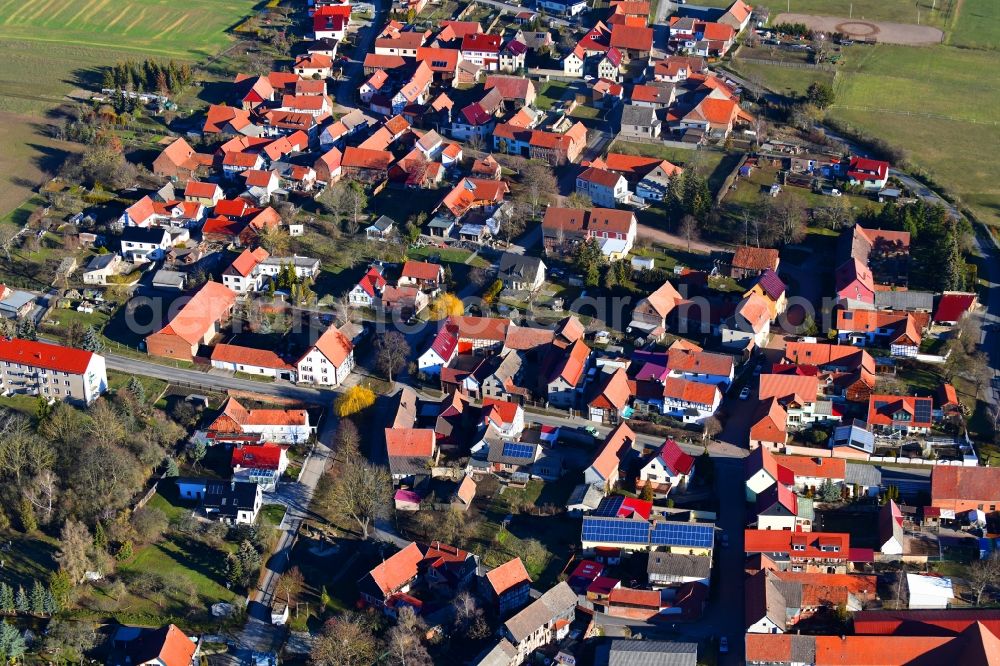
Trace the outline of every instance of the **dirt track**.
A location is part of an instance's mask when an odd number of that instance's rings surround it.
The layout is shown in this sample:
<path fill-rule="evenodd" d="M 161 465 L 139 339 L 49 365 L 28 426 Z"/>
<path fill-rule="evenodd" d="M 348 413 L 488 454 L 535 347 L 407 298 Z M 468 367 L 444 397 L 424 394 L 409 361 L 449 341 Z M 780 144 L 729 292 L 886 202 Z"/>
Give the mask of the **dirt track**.
<path fill-rule="evenodd" d="M 803 23 L 812 30 L 831 33 L 839 32 L 855 39 L 873 39 L 879 42 L 895 44 L 914 45 L 936 44 L 942 42 L 944 34 L 940 29 L 932 27 L 897 23 L 791 13 L 782 13 L 773 20 L 772 24 L 787 23 Z"/>

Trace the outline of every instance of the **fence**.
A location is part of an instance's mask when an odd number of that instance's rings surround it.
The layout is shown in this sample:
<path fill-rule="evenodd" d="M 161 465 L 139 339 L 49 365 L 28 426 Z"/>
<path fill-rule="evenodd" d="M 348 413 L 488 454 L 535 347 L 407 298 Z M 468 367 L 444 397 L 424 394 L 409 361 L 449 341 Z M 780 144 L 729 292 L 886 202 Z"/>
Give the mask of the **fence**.
<path fill-rule="evenodd" d="M 620 140 L 629 143 L 634 143 L 654 145 L 687 150 L 695 150 L 699 149 L 699 145 L 685 142 L 648 137 L 624 136 L 620 133 L 612 136 L 612 142 Z"/>

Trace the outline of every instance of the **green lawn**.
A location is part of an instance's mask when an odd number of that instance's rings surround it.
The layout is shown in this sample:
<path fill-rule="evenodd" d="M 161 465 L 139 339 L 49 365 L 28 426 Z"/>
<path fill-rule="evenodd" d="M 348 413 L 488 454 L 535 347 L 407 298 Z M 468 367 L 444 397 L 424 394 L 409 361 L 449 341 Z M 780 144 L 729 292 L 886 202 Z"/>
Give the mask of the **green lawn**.
<path fill-rule="evenodd" d="M 136 377 L 143 387 L 147 401 L 152 403 L 167 389 L 168 383 L 160 379 L 139 375 L 133 375 L 111 370 L 107 372 L 109 388 L 113 390 L 127 387 L 133 376 Z"/>
<path fill-rule="evenodd" d="M 262 507 L 260 514 L 261 525 L 275 527 L 279 526 L 286 512 L 286 508 L 284 505 L 270 504 Z"/>
<path fill-rule="evenodd" d="M 961 8 L 953 29 L 947 41 L 951 45 L 967 48 L 986 49 L 995 50 L 1000 49 L 1000 4 L 994 0 L 962 0 Z"/>
<path fill-rule="evenodd" d="M 952 5 L 959 0 L 877 0 L 758 0 L 753 6 L 769 7 L 772 24 L 777 16 L 790 9 L 791 13 L 861 18 L 902 23 L 917 23 L 917 10 L 920 9 L 920 24 L 944 27 L 948 19 Z M 731 0 L 700 0 L 697 4 L 712 7 L 727 7 L 732 4 Z"/>
<path fill-rule="evenodd" d="M 757 64 L 736 59 L 731 62 L 729 66 L 733 71 L 745 77 L 759 77 L 764 86 L 776 93 L 793 98 L 803 96 L 810 85 L 815 82 L 832 85 L 834 80 L 834 73 L 822 70 Z"/>
<path fill-rule="evenodd" d="M 879 46 L 853 48 L 836 79 L 836 103 L 828 112 L 831 117 L 905 149 L 909 162 L 933 175 L 935 179 L 959 197 L 985 222 L 1000 225 L 1000 184 L 995 177 L 999 163 L 995 146 L 1000 146 L 1000 124 L 996 123 L 995 109 L 1000 105 L 1000 82 L 996 73 L 996 53 L 941 46 L 918 48 Z"/>
<path fill-rule="evenodd" d="M 539 109 L 544 110 L 548 110 L 559 103 L 570 89 L 568 85 L 564 83 L 551 81 L 543 83 L 537 88 L 536 95 L 535 106 Z"/>
<path fill-rule="evenodd" d="M 33 579 L 47 581 L 50 574 L 56 567 L 55 558 L 58 548 L 57 540 L 41 534 L 26 535 L 15 532 L 0 532 L 0 560 L 4 561 L 0 573 L 0 580 L 15 587 L 19 585 L 29 586 Z"/>

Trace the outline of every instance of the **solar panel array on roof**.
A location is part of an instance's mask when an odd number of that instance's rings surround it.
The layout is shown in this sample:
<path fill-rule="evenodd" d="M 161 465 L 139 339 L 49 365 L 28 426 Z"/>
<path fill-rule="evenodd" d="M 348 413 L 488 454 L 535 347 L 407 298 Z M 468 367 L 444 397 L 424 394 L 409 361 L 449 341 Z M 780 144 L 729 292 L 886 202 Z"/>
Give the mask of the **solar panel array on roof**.
<path fill-rule="evenodd" d="M 597 517 L 618 517 L 618 513 L 624 501 L 625 497 L 619 495 L 606 498 L 600 504 L 590 515 Z"/>
<path fill-rule="evenodd" d="M 914 404 L 915 414 L 915 421 L 919 423 L 928 423 L 931 421 L 932 409 L 932 403 L 930 399 L 917 399 Z"/>
<path fill-rule="evenodd" d="M 534 445 L 509 442 L 505 442 L 503 445 L 502 454 L 504 457 L 529 459 L 534 457 Z"/>
<path fill-rule="evenodd" d="M 583 541 L 611 543 L 625 543 L 644 544 L 649 542 L 650 525 L 646 522 L 628 519 L 584 517 L 581 536 Z"/>
<path fill-rule="evenodd" d="M 707 525 L 667 522 L 653 524 L 650 540 L 653 545 L 701 548 L 711 548 L 714 540 L 714 526 Z"/>

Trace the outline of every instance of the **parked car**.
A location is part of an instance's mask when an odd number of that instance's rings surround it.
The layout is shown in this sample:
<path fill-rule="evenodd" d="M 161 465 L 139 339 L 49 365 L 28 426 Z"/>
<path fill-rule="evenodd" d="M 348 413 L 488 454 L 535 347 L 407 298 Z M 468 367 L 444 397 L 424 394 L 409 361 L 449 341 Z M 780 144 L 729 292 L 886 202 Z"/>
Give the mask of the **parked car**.
<path fill-rule="evenodd" d="M 739 395 L 739 400 L 747 400 L 750 395 L 750 387 L 746 385 L 741 391 Z"/>
<path fill-rule="evenodd" d="M 719 640 L 719 652 L 724 654 L 728 653 L 729 649 L 728 642 L 728 637 L 722 636 Z"/>

